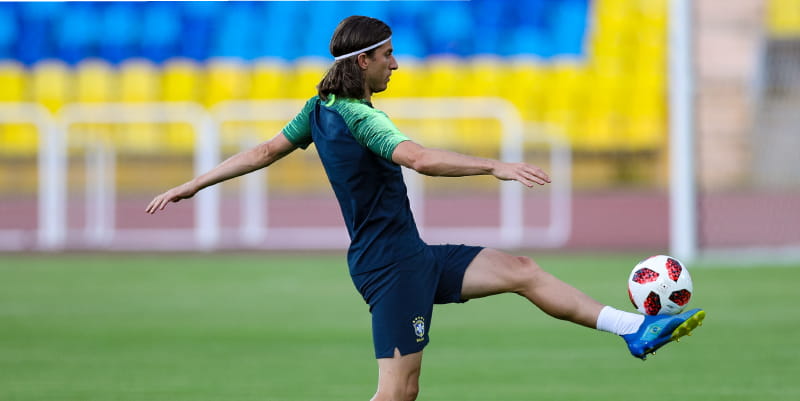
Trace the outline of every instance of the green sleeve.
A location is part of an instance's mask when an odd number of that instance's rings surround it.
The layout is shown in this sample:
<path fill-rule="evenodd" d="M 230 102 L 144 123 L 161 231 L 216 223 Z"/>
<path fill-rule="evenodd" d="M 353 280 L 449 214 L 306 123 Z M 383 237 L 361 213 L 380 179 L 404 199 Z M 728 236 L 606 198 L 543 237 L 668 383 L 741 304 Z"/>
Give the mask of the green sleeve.
<path fill-rule="evenodd" d="M 310 124 L 310 114 L 317 102 L 319 96 L 315 96 L 308 100 L 301 111 L 284 127 L 282 131 L 285 137 L 293 144 L 304 149 L 305 149 L 311 144 L 312 140 Z"/>
<path fill-rule="evenodd" d="M 342 114 L 350 130 L 357 141 L 378 155 L 392 162 L 392 154 L 399 143 L 409 140 L 394 124 L 384 112 L 374 109 L 364 104 L 351 103 L 348 112 Z"/>

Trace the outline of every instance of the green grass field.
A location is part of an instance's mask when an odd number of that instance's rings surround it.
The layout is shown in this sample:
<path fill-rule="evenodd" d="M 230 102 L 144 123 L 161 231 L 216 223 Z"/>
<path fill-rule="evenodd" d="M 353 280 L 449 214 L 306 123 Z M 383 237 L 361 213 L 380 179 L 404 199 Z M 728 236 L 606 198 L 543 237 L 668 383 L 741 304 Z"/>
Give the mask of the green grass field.
<path fill-rule="evenodd" d="M 271 401 L 368 400 L 374 392 L 377 376 L 370 335 L 368 310 L 350 282 L 343 255 L 244 254 L 148 255 L 124 254 L 0 255 L 0 401 L 56 400 L 126 400 L 137 401 L 266 400 Z M 708 312 L 706 324 L 684 342 L 669 345 L 644 363 L 630 356 L 620 338 L 549 318 L 515 295 L 503 295 L 459 305 L 439 306 L 434 312 L 430 344 L 425 352 L 419 400 L 676 400 L 799 400 L 800 392 L 800 310 L 794 302 L 800 280 L 800 268 L 783 266 L 736 267 L 692 266 L 696 293 L 690 306 L 703 306 Z M 631 268 L 641 255 L 566 256 L 552 255 L 535 258 L 548 270 L 604 302 L 630 310 L 624 283 Z"/>

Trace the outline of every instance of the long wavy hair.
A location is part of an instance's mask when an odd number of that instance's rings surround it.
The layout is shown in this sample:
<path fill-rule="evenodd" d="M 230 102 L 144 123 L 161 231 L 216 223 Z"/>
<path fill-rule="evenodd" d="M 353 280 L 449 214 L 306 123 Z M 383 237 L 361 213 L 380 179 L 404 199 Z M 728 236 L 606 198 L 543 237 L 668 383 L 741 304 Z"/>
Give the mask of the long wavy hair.
<path fill-rule="evenodd" d="M 341 21 L 335 30 L 331 39 L 329 47 L 330 53 L 335 57 L 359 50 L 372 45 L 386 39 L 393 34 L 388 25 L 377 19 L 364 16 L 351 16 Z M 365 82 L 363 72 L 358 64 L 356 55 L 334 62 L 317 86 L 318 94 L 323 100 L 327 100 L 329 93 L 341 97 L 360 99 L 364 97 L 365 89 Z M 365 52 L 369 57 L 373 56 L 376 49 Z"/>

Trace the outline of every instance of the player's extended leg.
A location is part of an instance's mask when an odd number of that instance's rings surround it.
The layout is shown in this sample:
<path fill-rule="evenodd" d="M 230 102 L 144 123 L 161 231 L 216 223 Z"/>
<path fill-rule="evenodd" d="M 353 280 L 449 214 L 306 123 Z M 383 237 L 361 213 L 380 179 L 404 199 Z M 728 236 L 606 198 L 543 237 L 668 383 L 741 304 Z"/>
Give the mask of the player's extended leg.
<path fill-rule="evenodd" d="M 543 311 L 551 316 L 593 328 L 597 327 L 597 319 L 604 305 L 540 268 L 533 260 L 527 257 L 514 256 L 494 249 L 486 248 L 479 253 L 468 267 L 464 275 L 462 290 L 462 298 L 466 300 L 502 293 L 512 292 L 524 296 Z"/>
<path fill-rule="evenodd" d="M 601 304 L 580 291 L 558 279 L 542 269 L 531 258 L 514 256 L 489 248 L 481 251 L 469 265 L 464 275 L 461 295 L 463 299 L 478 298 L 500 293 L 513 292 L 524 296 L 543 311 L 554 317 L 620 335 L 625 340 L 632 355 L 642 359 L 668 343 L 689 334 L 702 323 L 706 313 L 699 308 L 674 316 L 645 316 L 621 311 Z"/>
<path fill-rule="evenodd" d="M 371 401 L 412 401 L 416 400 L 419 389 L 419 379 L 422 357 L 422 351 L 401 356 L 399 350 L 395 350 L 395 354 L 393 358 L 382 358 L 378 359 L 379 374 L 378 387 L 377 391 Z"/>

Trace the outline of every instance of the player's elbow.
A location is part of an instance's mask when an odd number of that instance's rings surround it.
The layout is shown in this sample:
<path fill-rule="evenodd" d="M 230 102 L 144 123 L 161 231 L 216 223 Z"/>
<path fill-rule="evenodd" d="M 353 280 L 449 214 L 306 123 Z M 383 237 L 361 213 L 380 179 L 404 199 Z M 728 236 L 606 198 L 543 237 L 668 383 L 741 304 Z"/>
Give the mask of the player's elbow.
<path fill-rule="evenodd" d="M 424 175 L 438 175 L 437 169 L 438 159 L 434 150 L 423 147 L 411 141 L 406 141 L 399 144 L 394 151 L 392 158 L 394 162 Z"/>
<path fill-rule="evenodd" d="M 439 175 L 437 168 L 437 162 L 436 157 L 429 152 L 421 151 L 412 159 L 407 167 L 411 168 L 421 174 L 425 175 L 434 176 Z"/>

